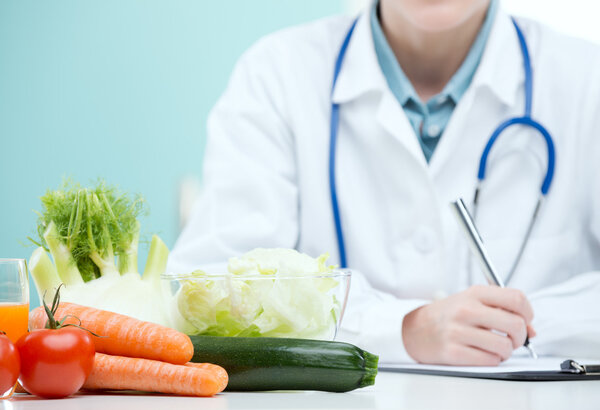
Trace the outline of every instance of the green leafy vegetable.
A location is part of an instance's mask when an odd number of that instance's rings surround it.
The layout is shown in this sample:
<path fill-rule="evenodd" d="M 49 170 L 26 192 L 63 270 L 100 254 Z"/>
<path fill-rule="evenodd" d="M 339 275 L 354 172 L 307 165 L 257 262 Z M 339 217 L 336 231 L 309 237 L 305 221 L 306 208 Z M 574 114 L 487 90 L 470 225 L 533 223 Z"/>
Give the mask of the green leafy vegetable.
<path fill-rule="evenodd" d="M 138 218 L 144 211 L 144 200 L 139 196 L 129 195 L 101 181 L 91 188 L 86 188 L 67 179 L 58 190 L 50 190 L 41 198 L 42 206 L 37 225 L 39 241 L 31 240 L 40 246 L 33 253 L 30 259 L 30 267 L 40 298 L 48 298 L 62 282 L 66 285 L 62 293 L 63 300 L 129 315 L 140 319 L 170 326 L 171 313 L 168 304 L 175 301 L 164 300 L 159 276 L 165 272 L 169 250 L 157 235 L 153 236 L 143 277 L 138 272 L 137 261 L 140 226 Z M 54 265 L 48 256 L 47 252 L 51 253 Z"/>
<path fill-rule="evenodd" d="M 328 254 L 315 259 L 290 249 L 256 249 L 239 258 L 232 258 L 229 263 L 229 274 L 217 278 L 200 271 L 194 272 L 190 277 L 181 281 L 182 286 L 177 295 L 177 302 L 181 315 L 196 328 L 195 334 L 221 336 L 260 336 L 329 339 L 333 337 L 341 309 L 340 301 L 332 290 L 342 288 L 340 284 L 341 278 L 331 275 L 334 267 L 325 265 Z"/>
<path fill-rule="evenodd" d="M 143 211 L 143 199 L 139 196 L 131 197 L 121 192 L 115 187 L 106 185 L 103 181 L 99 181 L 94 188 L 85 188 L 67 179 L 58 190 L 49 190 L 41 199 L 42 207 L 37 226 L 39 242 L 47 251 L 51 252 L 59 268 L 59 274 L 66 283 L 80 281 L 80 278 L 86 282 L 104 275 L 137 271 L 137 246 L 140 226 L 137 218 Z M 118 257 L 119 270 L 115 264 L 115 257 Z"/>

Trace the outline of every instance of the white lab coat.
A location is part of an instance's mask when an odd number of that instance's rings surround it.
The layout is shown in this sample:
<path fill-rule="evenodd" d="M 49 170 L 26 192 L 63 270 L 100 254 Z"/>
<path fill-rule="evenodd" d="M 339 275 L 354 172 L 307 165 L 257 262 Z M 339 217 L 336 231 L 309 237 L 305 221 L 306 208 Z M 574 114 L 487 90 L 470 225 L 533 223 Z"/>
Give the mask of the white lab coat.
<path fill-rule="evenodd" d="M 500 9 L 474 79 L 455 110 L 428 165 L 404 111 L 390 91 L 376 59 L 367 12 L 362 14 L 352 37 L 332 99 L 342 105 L 337 154 L 337 185 L 349 267 L 355 270 L 340 337 L 380 355 L 383 362 L 410 361 L 402 345 L 401 326 L 404 315 L 419 306 L 485 281 L 474 261 L 472 276 L 468 275 L 469 251 L 447 204 L 458 197 L 472 201 L 480 155 L 493 129 L 508 116 L 522 115 L 524 105 L 522 57 L 514 28 L 507 14 Z M 170 257 L 168 270 L 185 273 L 205 264 L 219 263 L 256 247 L 289 247 L 314 256 L 329 251 L 332 264 L 339 261 L 328 183 L 329 132 L 333 65 L 351 21 L 349 17 L 335 17 L 284 30 L 262 39 L 241 57 L 224 94 L 209 117 L 202 194 Z M 509 285 L 525 291 L 534 307 L 537 337 L 532 341 L 541 354 L 600 357 L 600 186 L 598 159 L 600 155 L 600 52 L 596 46 L 560 35 L 537 23 L 520 19 L 530 50 L 534 74 L 533 117 L 545 125 L 554 137 L 557 155 L 554 181 L 519 267 Z M 501 276 L 507 274 L 529 221 L 546 169 L 546 147 L 542 137 L 528 129 L 514 128 L 504 134 L 491 152 L 477 223 Z"/>

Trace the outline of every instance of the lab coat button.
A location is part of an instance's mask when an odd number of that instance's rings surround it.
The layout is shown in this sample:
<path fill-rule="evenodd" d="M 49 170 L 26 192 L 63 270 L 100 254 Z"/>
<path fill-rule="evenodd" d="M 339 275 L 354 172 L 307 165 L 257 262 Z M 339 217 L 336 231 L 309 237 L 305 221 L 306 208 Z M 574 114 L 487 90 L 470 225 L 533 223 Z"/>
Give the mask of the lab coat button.
<path fill-rule="evenodd" d="M 436 137 L 440 134 L 441 130 L 440 126 L 436 125 L 438 124 L 433 124 L 428 126 L 427 131 L 429 137 Z"/>
<path fill-rule="evenodd" d="M 432 229 L 424 226 L 417 229 L 414 233 L 413 238 L 413 243 L 415 247 L 419 252 L 424 253 L 428 253 L 434 250 L 436 243 L 436 238 L 435 234 Z"/>

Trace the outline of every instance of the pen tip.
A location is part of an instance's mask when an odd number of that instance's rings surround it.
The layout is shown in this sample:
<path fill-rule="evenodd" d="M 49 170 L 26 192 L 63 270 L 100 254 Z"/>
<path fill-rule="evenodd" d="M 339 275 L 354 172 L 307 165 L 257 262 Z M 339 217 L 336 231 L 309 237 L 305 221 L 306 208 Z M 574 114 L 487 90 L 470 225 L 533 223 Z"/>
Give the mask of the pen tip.
<path fill-rule="evenodd" d="M 527 349 L 529 351 L 530 355 L 533 359 L 538 359 L 538 356 L 528 339 L 527 339 L 524 345 Z"/>

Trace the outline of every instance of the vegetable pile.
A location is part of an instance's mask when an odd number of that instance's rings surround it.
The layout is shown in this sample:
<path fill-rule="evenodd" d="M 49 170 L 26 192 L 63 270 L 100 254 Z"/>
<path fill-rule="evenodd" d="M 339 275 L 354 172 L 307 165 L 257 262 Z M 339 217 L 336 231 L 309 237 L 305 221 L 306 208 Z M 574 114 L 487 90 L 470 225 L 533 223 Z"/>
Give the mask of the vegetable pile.
<path fill-rule="evenodd" d="M 55 368 L 38 367 L 34 383 L 27 380 L 23 371 L 20 380 L 27 391 L 42 397 L 64 397 L 75 392 L 81 387 L 92 390 L 134 390 L 194 396 L 211 396 L 220 392 L 226 387 L 228 380 L 227 372 L 219 366 L 208 363 L 189 363 L 193 355 L 193 346 L 189 337 L 175 330 L 115 313 L 69 303 L 60 303 L 52 310 L 55 315 L 62 318 L 63 329 L 53 332 L 81 332 L 90 339 L 91 353 L 87 348 L 85 357 L 89 358 L 89 368 L 85 377 L 78 373 L 78 387 L 71 386 L 69 392 L 60 390 L 64 380 L 76 367 L 71 362 L 82 356 L 80 351 L 70 353 L 65 351 L 74 345 L 67 340 L 59 340 L 60 334 L 48 335 L 46 313 L 41 306 L 30 313 L 31 332 L 21 338 L 17 344 L 18 350 L 34 358 L 32 362 L 41 363 L 35 356 L 34 348 L 40 353 L 48 349 L 31 340 L 55 338 L 55 351 L 48 352 L 45 363 L 50 361 Z M 81 327 L 93 334 L 93 338 Z M 21 349 L 21 345 L 30 347 Z"/>
<path fill-rule="evenodd" d="M 230 371 L 232 376 L 231 390 L 272 390 L 277 389 L 347 391 L 373 384 L 377 371 L 377 356 L 345 343 L 290 338 L 332 339 L 342 312 L 348 277 L 336 274 L 334 267 L 326 265 L 327 254 L 315 259 L 288 249 L 257 249 L 230 261 L 227 275 L 217 278 L 200 271 L 175 278 L 182 285 L 174 296 L 161 283 L 160 277 L 165 271 L 169 250 L 157 235 L 153 235 L 143 275 L 139 274 L 137 265 L 140 228 L 138 217 L 144 212 L 143 199 L 125 193 L 100 181 L 92 189 L 67 181 L 57 190 L 47 192 L 43 197 L 37 227 L 38 239 L 30 239 L 39 246 L 31 256 L 29 266 L 43 306 L 30 312 L 30 332 L 17 342 L 17 350 L 22 353 L 20 372 L 18 362 L 10 362 L 9 347 L 3 346 L 8 339 L 0 335 L 0 388 L 14 384 L 15 371 L 26 390 L 44 397 L 65 397 L 81 388 L 96 390 L 134 390 L 196 396 L 209 396 L 222 392 L 228 385 Z M 81 341 L 79 353 L 72 351 L 68 339 Z M 246 338 L 238 336 L 268 336 L 280 338 Z M 64 285 L 61 297 L 65 302 L 59 302 L 58 291 Z M 52 300 L 52 310 L 45 305 Z"/>
<path fill-rule="evenodd" d="M 65 286 L 61 297 L 65 301 L 123 314 L 139 319 L 171 327 L 188 334 L 223 336 L 249 336 L 307 338 L 332 340 L 343 310 L 345 282 L 334 274 L 334 267 L 326 265 L 327 255 L 314 258 L 290 249 L 256 249 L 238 258 L 230 258 L 227 277 L 218 279 L 201 271 L 180 277 L 181 287 L 175 296 L 168 290 L 168 282 L 159 278 L 165 271 L 169 250 L 157 235 L 153 235 L 143 275 L 138 274 L 137 264 L 140 224 L 137 218 L 144 212 L 143 199 L 125 193 L 101 181 L 90 189 L 67 180 L 58 190 L 50 190 L 41 198 L 42 206 L 37 225 L 38 238 L 32 241 L 39 245 L 30 258 L 30 267 L 40 298 L 49 297 L 62 282 Z"/>

